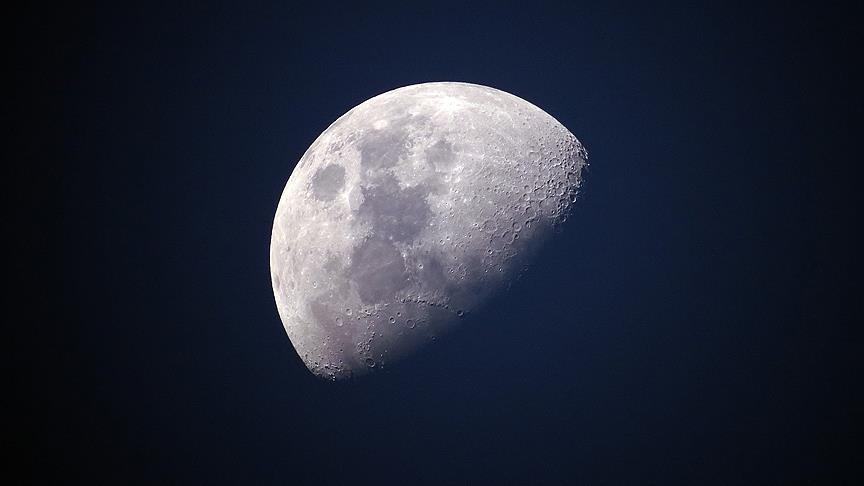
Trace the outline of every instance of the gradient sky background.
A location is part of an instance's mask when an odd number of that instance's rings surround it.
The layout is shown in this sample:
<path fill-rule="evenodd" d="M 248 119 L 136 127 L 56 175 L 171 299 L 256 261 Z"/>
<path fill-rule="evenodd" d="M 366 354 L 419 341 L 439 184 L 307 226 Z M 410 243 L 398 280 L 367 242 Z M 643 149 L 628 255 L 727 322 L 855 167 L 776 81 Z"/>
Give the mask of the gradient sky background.
<path fill-rule="evenodd" d="M 861 106 L 861 78 L 853 69 L 861 12 L 790 7 L 597 2 L 454 4 L 430 1 L 411 8 L 372 2 L 296 7 L 287 2 L 196 5 L 199 1 L 163 5 L 45 8 L 19 20 L 12 44 L 20 56 L 13 80 L 26 84 L 13 99 L 13 148 L 21 150 L 14 171 L 31 183 L 11 192 L 15 205 L 33 210 L 23 221 L 22 248 L 36 252 L 51 274 L 27 284 L 42 297 L 20 321 L 36 335 L 24 383 L 33 402 L 25 416 L 35 477 L 62 483 L 301 484 L 770 484 L 837 480 L 855 470 L 851 423 L 863 407 L 856 371 L 861 309 L 857 192 Z M 317 135 L 346 110 L 375 95 L 411 83 L 448 80 L 485 84 L 520 96 L 554 115 L 586 145 L 591 161 L 582 198 L 563 232 L 526 278 L 454 336 L 388 373 L 346 384 L 323 383 L 308 373 L 283 332 L 270 287 L 268 247 L 275 206 L 293 166 Z M 14 270 L 29 271 L 25 260 L 9 262 Z"/>

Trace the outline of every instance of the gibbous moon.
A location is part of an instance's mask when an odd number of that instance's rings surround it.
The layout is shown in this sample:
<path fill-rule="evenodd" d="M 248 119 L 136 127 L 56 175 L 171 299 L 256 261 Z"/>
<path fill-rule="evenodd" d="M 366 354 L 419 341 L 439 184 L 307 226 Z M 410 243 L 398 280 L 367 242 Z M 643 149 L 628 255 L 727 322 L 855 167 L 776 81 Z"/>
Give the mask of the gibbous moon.
<path fill-rule="evenodd" d="M 521 98 L 493 88 L 458 82 L 438 82 L 407 86 L 376 96 L 348 111 L 321 134 L 305 152 L 287 182 L 276 210 L 270 248 L 270 266 L 276 305 L 289 339 L 311 373 L 335 381 L 385 368 L 472 318 L 471 313 L 525 270 L 534 253 L 566 217 L 577 196 L 588 155 L 578 140 L 552 116 Z"/>

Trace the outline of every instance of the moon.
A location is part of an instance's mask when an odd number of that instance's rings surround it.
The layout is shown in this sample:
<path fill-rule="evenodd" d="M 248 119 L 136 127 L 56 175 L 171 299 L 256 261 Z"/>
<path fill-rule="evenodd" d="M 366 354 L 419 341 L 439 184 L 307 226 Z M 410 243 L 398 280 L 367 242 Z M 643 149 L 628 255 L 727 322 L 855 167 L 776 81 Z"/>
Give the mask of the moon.
<path fill-rule="evenodd" d="M 436 82 L 407 86 L 378 95 L 351 109 L 328 127 L 309 147 L 289 177 L 275 212 L 270 249 L 271 278 L 277 309 L 290 341 L 308 369 L 316 376 L 336 381 L 384 369 L 470 320 L 472 313 L 521 274 L 557 226 L 565 221 L 579 192 L 588 153 L 574 135 L 549 114 L 521 98 L 490 87 L 458 82 Z"/>

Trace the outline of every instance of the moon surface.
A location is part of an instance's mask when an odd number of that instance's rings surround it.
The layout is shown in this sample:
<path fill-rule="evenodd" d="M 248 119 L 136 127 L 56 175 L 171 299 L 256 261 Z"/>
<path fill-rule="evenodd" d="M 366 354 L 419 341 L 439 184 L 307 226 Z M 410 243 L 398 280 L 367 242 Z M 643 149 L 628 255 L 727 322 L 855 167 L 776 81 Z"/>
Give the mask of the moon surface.
<path fill-rule="evenodd" d="M 310 372 L 320 377 L 336 381 L 385 368 L 471 319 L 471 313 L 520 274 L 557 225 L 564 222 L 577 196 L 588 155 L 579 140 L 548 113 L 518 97 L 490 87 L 456 82 L 435 82 L 402 87 L 369 99 L 341 116 L 312 143 L 293 171 L 283 191 L 274 219 L 270 249 L 271 279 L 278 311 L 289 339 Z"/>

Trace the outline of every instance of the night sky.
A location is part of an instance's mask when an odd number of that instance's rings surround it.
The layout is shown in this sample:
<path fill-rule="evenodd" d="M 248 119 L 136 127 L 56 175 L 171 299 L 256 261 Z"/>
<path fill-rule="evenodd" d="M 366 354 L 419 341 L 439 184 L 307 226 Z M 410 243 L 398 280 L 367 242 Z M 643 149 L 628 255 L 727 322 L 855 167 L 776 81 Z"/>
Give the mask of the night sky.
<path fill-rule="evenodd" d="M 13 61 L 9 171 L 22 180 L 9 190 L 19 249 L 36 258 L 12 257 L 9 263 L 29 299 L 16 323 L 34 339 L 12 343 L 27 372 L 15 375 L 26 396 L 21 444 L 34 484 L 109 484 L 862 484 L 852 424 L 864 405 L 858 375 L 861 315 L 858 178 L 862 78 L 855 68 L 861 8 L 729 5 L 518 2 L 462 5 L 437 2 L 401 2 L 422 8 L 353 1 L 352 6 L 254 2 L 172 2 L 162 6 L 115 3 L 101 7 L 39 5 L 12 20 Z M 461 81 L 493 86 L 526 99 L 553 115 L 583 142 L 591 156 L 583 192 L 572 217 L 528 275 L 454 334 L 388 372 L 346 383 L 316 380 L 296 355 L 277 315 L 269 275 L 269 239 L 276 204 L 294 165 L 316 137 L 342 113 L 373 96 L 404 85 L 430 81 Z"/>

